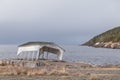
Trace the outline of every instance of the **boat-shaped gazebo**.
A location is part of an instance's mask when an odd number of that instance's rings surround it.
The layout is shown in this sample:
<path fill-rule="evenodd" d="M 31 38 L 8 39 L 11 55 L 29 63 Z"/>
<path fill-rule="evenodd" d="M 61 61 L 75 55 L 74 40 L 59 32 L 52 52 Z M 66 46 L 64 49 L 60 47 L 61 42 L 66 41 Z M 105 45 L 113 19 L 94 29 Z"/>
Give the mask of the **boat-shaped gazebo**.
<path fill-rule="evenodd" d="M 44 54 L 47 53 L 47 60 L 48 58 L 48 54 L 51 53 L 56 54 L 57 55 L 59 60 L 62 60 L 63 56 L 63 54 L 65 50 L 56 44 L 52 42 L 28 42 L 23 44 L 19 46 L 18 45 L 18 50 L 17 54 L 18 58 L 20 55 L 26 55 L 27 60 L 28 59 L 32 58 L 31 59 L 39 60 L 38 59 L 44 58 Z M 30 55 L 31 54 L 33 55 Z"/>

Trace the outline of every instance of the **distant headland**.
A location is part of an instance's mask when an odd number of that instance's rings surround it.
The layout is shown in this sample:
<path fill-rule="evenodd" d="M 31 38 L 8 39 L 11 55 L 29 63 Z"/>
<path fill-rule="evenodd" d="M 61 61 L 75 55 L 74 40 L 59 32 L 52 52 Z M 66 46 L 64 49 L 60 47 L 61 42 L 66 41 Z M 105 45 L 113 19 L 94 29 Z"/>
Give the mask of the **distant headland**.
<path fill-rule="evenodd" d="M 120 26 L 118 27 L 116 27 L 105 32 L 101 34 L 94 37 L 87 42 L 81 45 L 90 46 L 96 47 L 109 48 L 116 49 L 120 49 Z"/>

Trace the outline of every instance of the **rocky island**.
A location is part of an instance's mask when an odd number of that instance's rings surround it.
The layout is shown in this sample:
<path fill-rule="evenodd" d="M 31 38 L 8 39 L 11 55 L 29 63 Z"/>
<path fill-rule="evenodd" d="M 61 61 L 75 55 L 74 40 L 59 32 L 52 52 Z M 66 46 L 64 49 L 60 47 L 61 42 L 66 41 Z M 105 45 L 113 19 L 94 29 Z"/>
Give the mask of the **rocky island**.
<path fill-rule="evenodd" d="M 106 48 L 119 49 L 120 49 L 120 26 L 115 28 L 114 28 L 103 33 L 94 37 L 90 40 L 87 42 L 81 45 L 90 46 L 97 47 Z"/>

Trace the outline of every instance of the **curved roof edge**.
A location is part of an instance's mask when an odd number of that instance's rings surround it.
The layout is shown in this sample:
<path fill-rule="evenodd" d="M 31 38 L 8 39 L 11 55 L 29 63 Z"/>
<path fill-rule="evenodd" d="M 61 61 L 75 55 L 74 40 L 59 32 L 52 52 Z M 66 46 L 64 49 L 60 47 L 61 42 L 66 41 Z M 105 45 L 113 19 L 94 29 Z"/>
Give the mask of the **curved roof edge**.
<path fill-rule="evenodd" d="M 65 53 L 65 49 L 64 49 L 58 45 L 52 42 L 43 42 L 38 41 L 34 42 L 28 42 L 20 45 L 17 47 L 24 47 L 36 45 L 40 45 L 44 46 L 49 45 L 56 47 L 58 47 L 64 51 Z"/>

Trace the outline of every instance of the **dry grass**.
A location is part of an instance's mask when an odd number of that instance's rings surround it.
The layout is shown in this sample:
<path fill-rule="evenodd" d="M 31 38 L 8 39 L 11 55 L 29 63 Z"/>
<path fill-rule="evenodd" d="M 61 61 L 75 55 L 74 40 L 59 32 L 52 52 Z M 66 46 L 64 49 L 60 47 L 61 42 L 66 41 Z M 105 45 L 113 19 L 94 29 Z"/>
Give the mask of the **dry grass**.
<path fill-rule="evenodd" d="M 94 77 L 89 80 L 100 80 Z"/>
<path fill-rule="evenodd" d="M 27 69 L 22 67 L 16 66 L 9 65 L 5 66 L 0 66 L 0 75 L 23 75 L 27 74 Z"/>
<path fill-rule="evenodd" d="M 58 75 L 63 76 L 61 75 L 65 76 L 69 75 L 65 70 L 64 66 L 63 68 L 62 66 L 61 68 L 56 66 L 50 69 L 48 68 L 50 67 L 45 67 L 41 69 L 37 68 L 31 68 L 16 66 L 8 65 L 6 66 L 0 66 L 0 75 L 21 75 L 34 76 L 41 75 L 39 76 L 48 75 Z"/>
<path fill-rule="evenodd" d="M 91 75 L 89 78 L 89 80 L 99 80 L 98 76 L 96 75 Z"/>
<path fill-rule="evenodd" d="M 13 76 L 17 75 L 24 76 L 68 76 L 83 77 L 81 76 L 85 77 L 90 78 L 86 80 L 98 80 L 101 78 L 99 77 L 107 76 L 109 77 L 119 75 L 119 72 L 120 68 L 116 68 L 116 67 L 113 68 L 109 67 L 111 68 L 107 68 L 93 67 L 95 68 L 91 67 L 87 67 L 85 68 L 80 66 L 88 66 L 88 65 L 81 63 L 71 63 L 73 64 L 69 63 L 55 62 L 49 62 L 44 66 L 40 66 L 36 68 L 31 68 L 19 66 L 13 65 L 15 66 L 11 65 L 6 65 L 2 66 L 1 64 L 0 69 L 0 75 L 9 75 Z M 112 70 L 114 71 L 111 71 Z"/>

